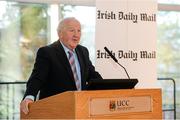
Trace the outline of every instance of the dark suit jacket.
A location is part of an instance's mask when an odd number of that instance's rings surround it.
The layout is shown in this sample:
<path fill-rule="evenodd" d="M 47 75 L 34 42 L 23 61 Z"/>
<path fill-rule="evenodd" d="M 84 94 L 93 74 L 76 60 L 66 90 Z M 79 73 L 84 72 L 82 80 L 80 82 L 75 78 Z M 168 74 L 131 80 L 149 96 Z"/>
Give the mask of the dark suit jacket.
<path fill-rule="evenodd" d="M 32 73 L 27 83 L 27 88 L 24 97 L 28 95 L 33 95 L 35 98 L 37 94 L 40 89 L 40 94 L 39 98 L 41 99 L 50 96 L 67 91 L 72 91 L 77 90 L 76 87 L 73 75 L 68 59 L 64 50 L 60 42 L 58 41 L 57 41 L 52 44 L 48 46 L 43 47 L 38 50 L 36 59 Z M 89 58 L 89 54 L 87 48 L 84 47 L 80 45 L 78 45 L 75 49 L 75 50 L 77 54 L 80 65 L 81 71 L 81 76 L 82 90 L 85 90 L 87 85 L 86 85 L 90 79 L 97 78 L 102 79 L 102 78 L 98 72 L 96 72 L 94 67 L 91 62 Z"/>

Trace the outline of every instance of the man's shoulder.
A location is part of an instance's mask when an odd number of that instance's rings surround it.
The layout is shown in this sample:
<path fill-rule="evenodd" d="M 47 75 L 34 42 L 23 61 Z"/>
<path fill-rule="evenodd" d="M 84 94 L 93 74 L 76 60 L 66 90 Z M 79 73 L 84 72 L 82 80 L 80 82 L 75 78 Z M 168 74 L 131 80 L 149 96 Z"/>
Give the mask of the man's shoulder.
<path fill-rule="evenodd" d="M 54 47 L 58 47 L 60 45 L 60 41 L 58 40 L 46 46 L 47 47 L 53 48 Z"/>
<path fill-rule="evenodd" d="M 85 46 L 79 45 L 78 44 L 77 49 L 84 50 L 88 50 Z"/>
<path fill-rule="evenodd" d="M 55 41 L 55 42 L 48 44 L 39 48 L 40 49 L 50 49 L 58 46 L 59 45 L 59 41 Z"/>
<path fill-rule="evenodd" d="M 43 46 L 39 47 L 38 52 L 39 53 L 50 53 L 54 52 L 55 49 L 53 48 L 56 48 L 57 44 L 57 40 L 56 42 Z"/>
<path fill-rule="evenodd" d="M 86 56 L 87 54 L 88 56 L 89 52 L 88 50 L 85 46 L 79 45 L 76 47 L 78 49 L 76 50 Z"/>

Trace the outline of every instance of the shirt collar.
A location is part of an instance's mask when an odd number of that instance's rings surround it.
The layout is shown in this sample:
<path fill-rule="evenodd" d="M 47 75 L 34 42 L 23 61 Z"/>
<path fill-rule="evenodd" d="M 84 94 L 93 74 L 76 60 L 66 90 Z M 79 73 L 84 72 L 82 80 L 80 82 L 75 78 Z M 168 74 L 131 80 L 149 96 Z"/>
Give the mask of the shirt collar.
<path fill-rule="evenodd" d="M 71 50 L 67 47 L 60 41 L 60 42 L 64 49 L 67 55 L 68 51 L 72 51 L 72 50 Z M 73 52 L 74 54 L 75 50 L 75 49 L 73 49 Z"/>

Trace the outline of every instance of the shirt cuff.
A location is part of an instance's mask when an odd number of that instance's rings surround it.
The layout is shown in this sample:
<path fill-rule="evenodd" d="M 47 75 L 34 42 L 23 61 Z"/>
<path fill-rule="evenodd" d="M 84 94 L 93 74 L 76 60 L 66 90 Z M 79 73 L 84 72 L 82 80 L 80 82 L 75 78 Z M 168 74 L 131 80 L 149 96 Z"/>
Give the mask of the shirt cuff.
<path fill-rule="evenodd" d="M 24 98 L 26 99 L 30 99 L 34 101 L 35 97 L 31 95 L 28 95 Z"/>

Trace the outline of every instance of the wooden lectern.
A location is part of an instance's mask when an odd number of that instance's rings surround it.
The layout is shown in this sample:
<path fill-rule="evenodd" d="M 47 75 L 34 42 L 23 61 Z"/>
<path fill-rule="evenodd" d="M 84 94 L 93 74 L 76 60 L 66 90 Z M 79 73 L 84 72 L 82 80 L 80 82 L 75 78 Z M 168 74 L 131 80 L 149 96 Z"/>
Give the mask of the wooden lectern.
<path fill-rule="evenodd" d="M 35 102 L 31 104 L 30 105 L 30 111 L 28 115 L 26 115 L 21 112 L 21 119 L 162 119 L 162 101 L 161 90 L 159 89 L 124 89 L 122 90 L 110 90 L 78 91 L 74 92 L 72 91 L 66 92 L 46 98 Z"/>

